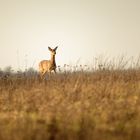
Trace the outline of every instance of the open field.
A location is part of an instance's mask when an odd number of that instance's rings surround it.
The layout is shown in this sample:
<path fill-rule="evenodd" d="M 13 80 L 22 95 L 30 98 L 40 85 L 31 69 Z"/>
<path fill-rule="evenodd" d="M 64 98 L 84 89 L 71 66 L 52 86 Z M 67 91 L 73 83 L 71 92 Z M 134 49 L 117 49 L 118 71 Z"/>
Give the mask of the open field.
<path fill-rule="evenodd" d="M 46 80 L 41 81 L 36 73 L 26 76 L 28 75 L 22 73 L 18 74 L 12 74 L 8 76 L 4 76 L 0 78 L 0 140 L 139 140 L 140 138 L 140 68 L 133 68 L 131 69 L 123 69 L 109 70 L 105 69 L 92 71 L 82 71 L 64 72 L 52 75 Z"/>

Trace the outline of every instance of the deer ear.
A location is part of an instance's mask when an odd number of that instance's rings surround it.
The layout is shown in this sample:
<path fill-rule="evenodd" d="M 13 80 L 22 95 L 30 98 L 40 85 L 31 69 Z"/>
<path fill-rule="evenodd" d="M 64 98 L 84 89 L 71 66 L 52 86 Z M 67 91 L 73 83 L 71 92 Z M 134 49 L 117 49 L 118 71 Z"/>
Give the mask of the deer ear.
<path fill-rule="evenodd" d="M 53 50 L 49 47 L 47 48 L 51 51 Z"/>
<path fill-rule="evenodd" d="M 57 45 L 54 49 L 56 51 L 58 47 Z"/>

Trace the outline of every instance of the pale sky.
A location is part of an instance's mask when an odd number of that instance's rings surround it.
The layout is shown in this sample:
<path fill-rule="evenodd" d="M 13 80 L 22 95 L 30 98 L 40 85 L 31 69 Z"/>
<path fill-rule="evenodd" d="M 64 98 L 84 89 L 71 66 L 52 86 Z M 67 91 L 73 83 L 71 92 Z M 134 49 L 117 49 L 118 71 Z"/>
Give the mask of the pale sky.
<path fill-rule="evenodd" d="M 19 68 L 21 69 L 25 69 L 25 67 L 33 67 L 37 69 L 40 60 L 49 59 L 50 55 L 48 50 L 48 46 L 52 47 L 58 46 L 56 57 L 57 65 L 70 64 L 80 63 L 84 64 L 88 63 L 92 63 L 93 58 L 101 54 L 109 56 L 119 56 L 120 54 L 124 54 L 128 56 L 138 56 L 140 53 L 140 0 L 0 0 L 0 68 L 3 68 L 7 66 L 11 66 L 15 69 Z"/>

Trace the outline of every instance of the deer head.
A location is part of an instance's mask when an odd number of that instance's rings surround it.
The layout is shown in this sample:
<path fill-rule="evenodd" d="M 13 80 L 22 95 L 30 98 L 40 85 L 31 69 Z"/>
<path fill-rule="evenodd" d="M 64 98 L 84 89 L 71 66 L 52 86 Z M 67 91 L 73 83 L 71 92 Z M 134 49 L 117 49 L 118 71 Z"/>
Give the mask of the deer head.
<path fill-rule="evenodd" d="M 58 47 L 57 45 L 54 49 L 53 49 L 49 47 L 48 48 L 51 53 L 51 55 L 54 55 L 52 56 L 56 55 L 56 51 Z"/>

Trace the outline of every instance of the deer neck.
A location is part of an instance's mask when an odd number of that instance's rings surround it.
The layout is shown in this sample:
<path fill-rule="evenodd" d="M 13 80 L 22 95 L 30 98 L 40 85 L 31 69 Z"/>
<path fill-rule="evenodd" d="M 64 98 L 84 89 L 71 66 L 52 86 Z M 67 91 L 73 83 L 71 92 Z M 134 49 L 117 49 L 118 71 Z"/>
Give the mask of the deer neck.
<path fill-rule="evenodd" d="M 55 64 L 55 55 L 51 55 L 51 61 L 50 59 L 51 64 Z"/>

